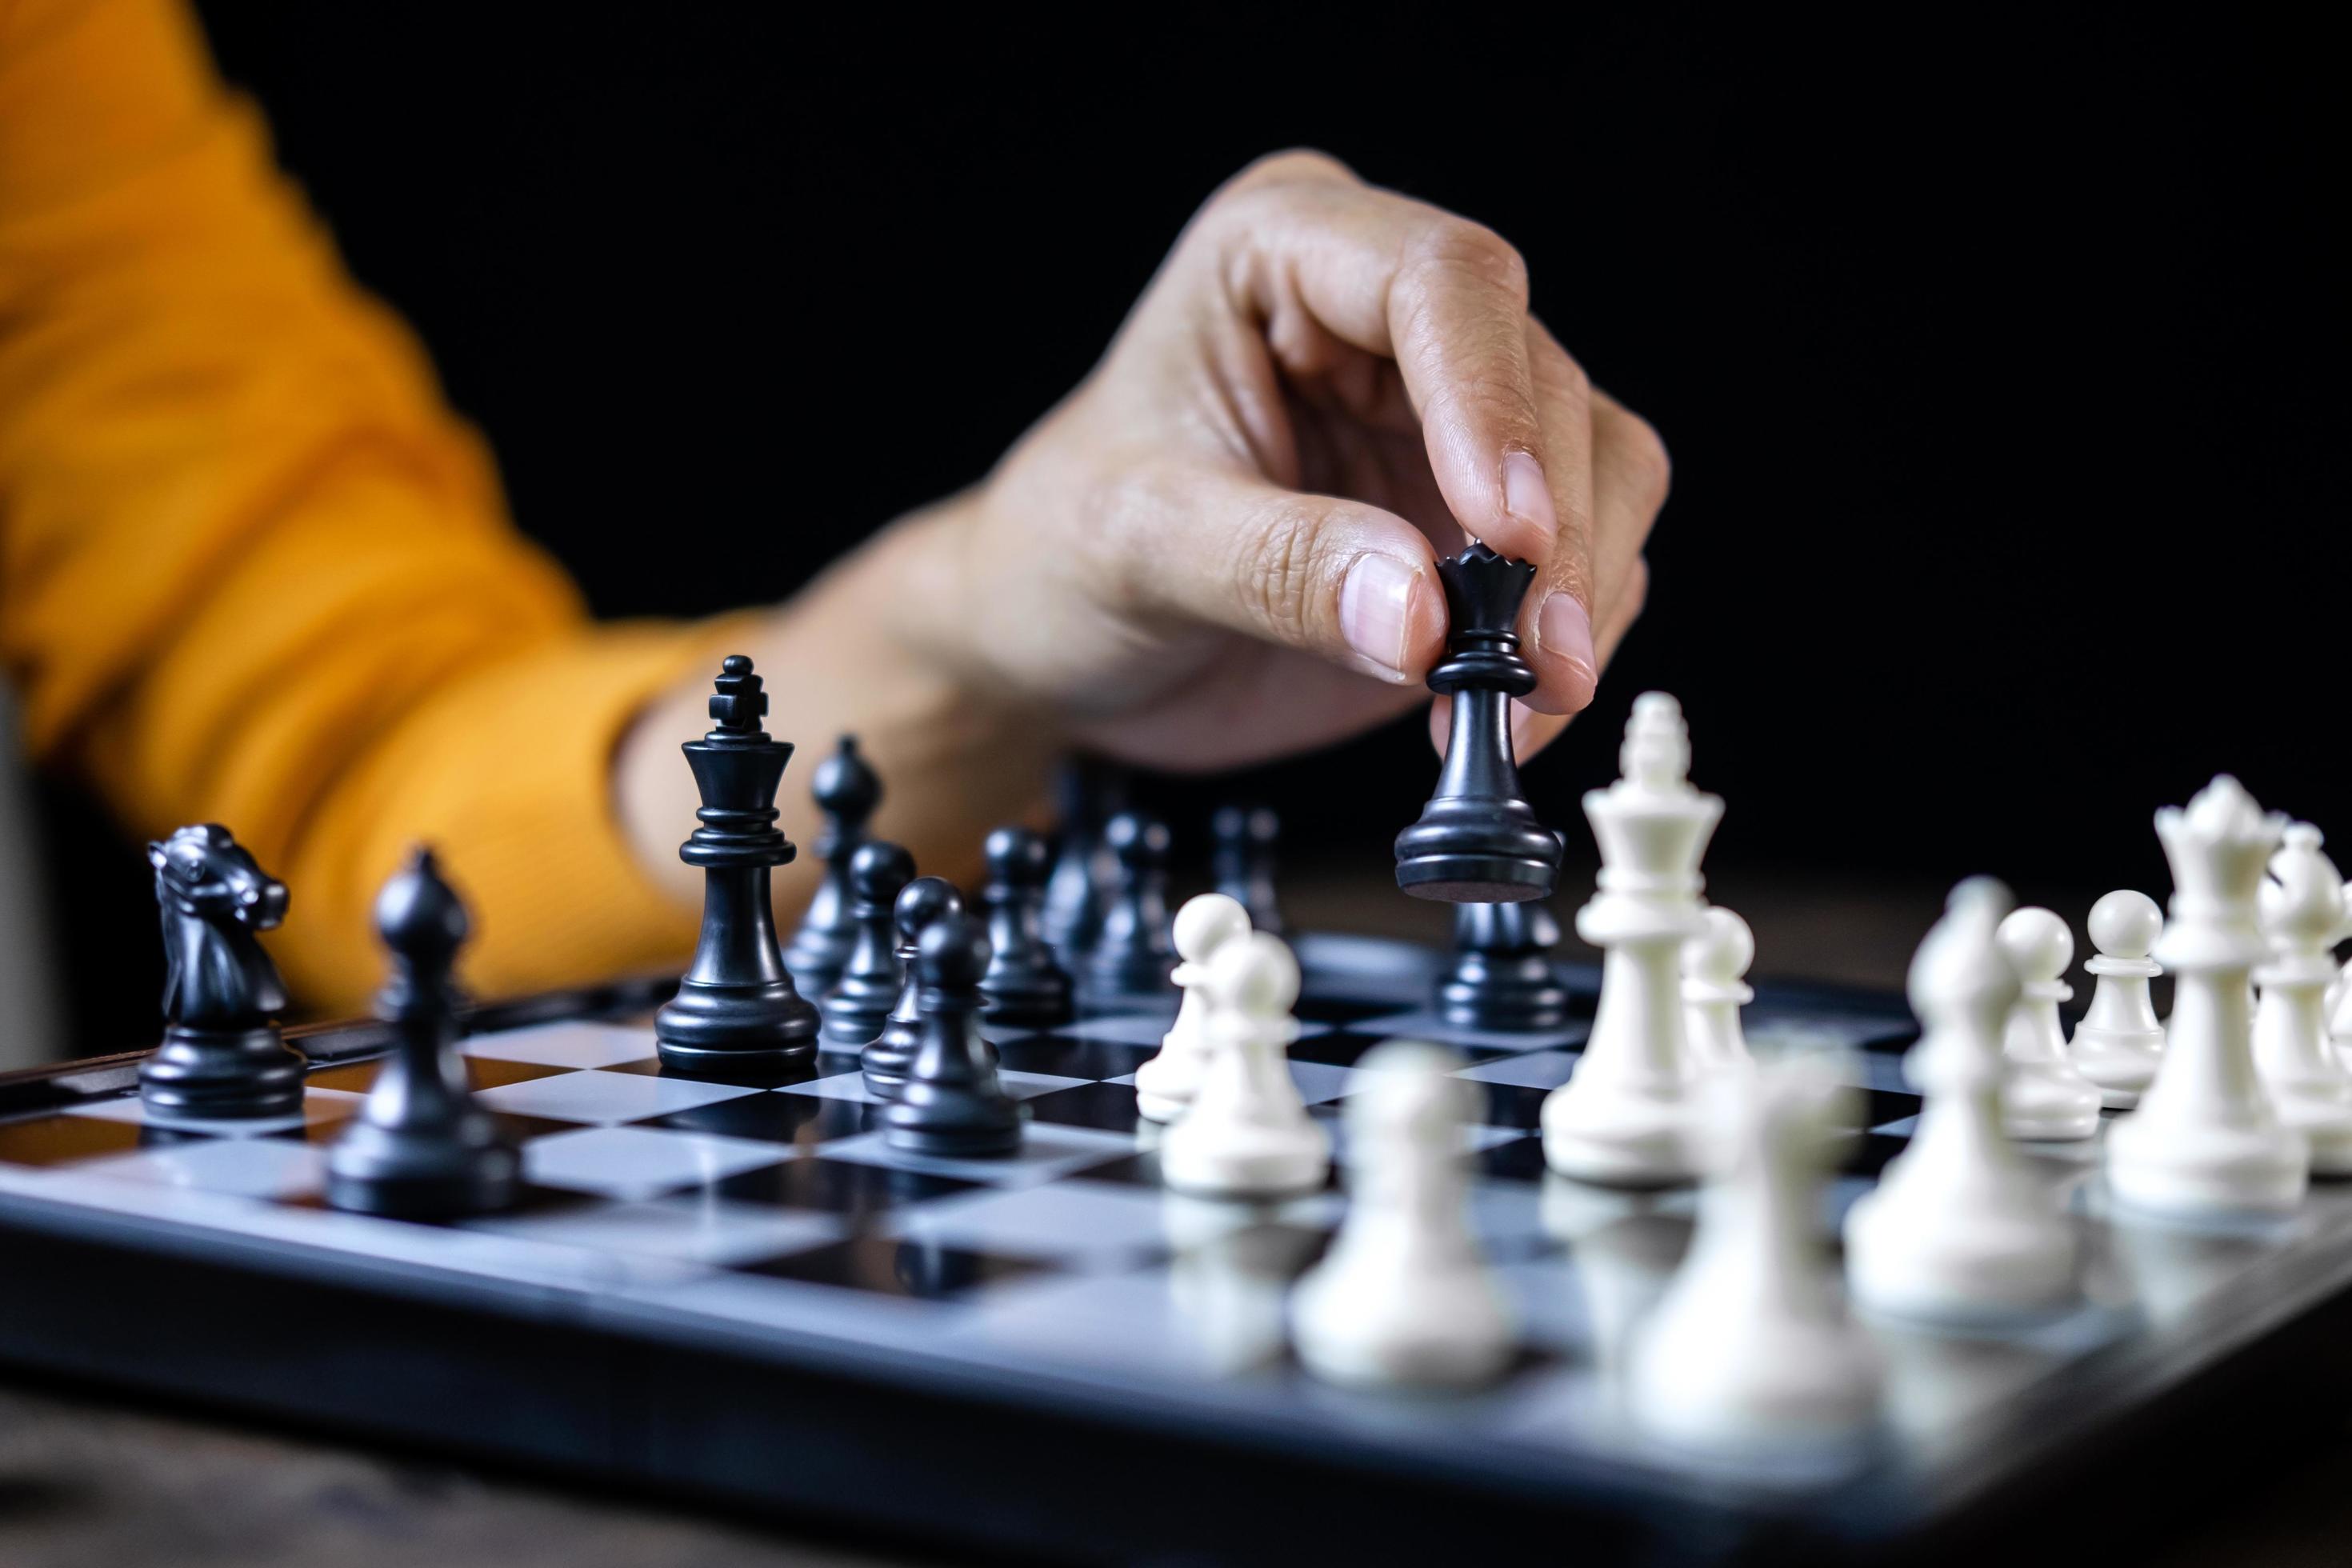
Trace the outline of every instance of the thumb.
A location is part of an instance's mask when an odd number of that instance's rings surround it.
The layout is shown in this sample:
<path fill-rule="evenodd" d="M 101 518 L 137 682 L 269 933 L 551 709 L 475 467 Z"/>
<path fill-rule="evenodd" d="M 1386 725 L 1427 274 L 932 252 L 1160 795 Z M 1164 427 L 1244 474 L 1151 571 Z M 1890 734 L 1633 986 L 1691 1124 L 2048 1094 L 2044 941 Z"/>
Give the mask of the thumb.
<path fill-rule="evenodd" d="M 1254 478 L 1209 470 L 1187 470 L 1131 491 L 1110 534 L 1118 580 L 1129 603 L 1311 653 L 1395 685 L 1418 682 L 1440 653 L 1447 617 L 1430 543 L 1415 526 L 1391 511 L 1346 499 L 1287 490 Z"/>

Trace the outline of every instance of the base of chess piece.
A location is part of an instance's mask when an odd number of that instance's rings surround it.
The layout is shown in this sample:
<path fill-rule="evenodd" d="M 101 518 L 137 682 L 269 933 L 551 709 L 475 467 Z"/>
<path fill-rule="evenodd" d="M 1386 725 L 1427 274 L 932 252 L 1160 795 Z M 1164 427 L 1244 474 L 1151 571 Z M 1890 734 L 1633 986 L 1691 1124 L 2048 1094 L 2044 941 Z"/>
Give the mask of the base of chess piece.
<path fill-rule="evenodd" d="M 664 1068 L 688 1074 L 755 1074 L 782 1080 L 808 1076 L 816 1059 L 821 1019 L 817 1008 L 800 994 L 789 978 L 756 986 L 730 986 L 698 982 L 689 977 L 657 1015 L 658 1055 Z"/>
<path fill-rule="evenodd" d="M 331 1151 L 326 1184 L 328 1202 L 336 1209 L 413 1218 L 488 1214 L 512 1206 L 520 1181 L 520 1156 L 490 1115 L 477 1109 L 452 1131 L 424 1139 L 362 1121 L 354 1121 Z"/>
<path fill-rule="evenodd" d="M 167 1029 L 163 1044 L 140 1068 L 141 1096 L 146 1107 L 161 1118 L 184 1121 L 252 1120 L 299 1115 L 302 1107 L 305 1058 L 285 1044 L 278 1028 L 266 1025 L 246 1029 L 212 1030 L 174 1026 Z"/>

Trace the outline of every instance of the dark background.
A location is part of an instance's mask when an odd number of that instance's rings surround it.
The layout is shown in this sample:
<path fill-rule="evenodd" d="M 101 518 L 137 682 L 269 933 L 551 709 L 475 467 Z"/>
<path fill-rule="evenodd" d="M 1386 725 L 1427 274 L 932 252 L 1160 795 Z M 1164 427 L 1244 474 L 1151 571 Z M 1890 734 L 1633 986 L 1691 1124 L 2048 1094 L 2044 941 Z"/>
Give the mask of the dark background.
<path fill-rule="evenodd" d="M 1538 310 L 1598 380 L 1659 426 L 1676 459 L 1676 490 L 1652 543 L 1652 608 L 1605 680 L 1595 713 L 1528 772 L 1546 816 L 1574 826 L 1574 794 L 1612 775 L 1618 727 L 1635 691 L 1674 689 L 1692 716 L 1698 782 L 1731 803 L 1710 865 L 1940 880 L 1989 868 L 2025 884 L 2166 886 L 2147 816 L 2229 768 L 2265 803 L 2332 825 L 2343 792 L 2334 693 L 2344 653 L 2347 290 L 2343 95 L 2318 39 L 2211 10 L 2192 25 L 2114 12 L 1851 24 L 1739 20 L 1647 5 L 1558 11 L 1543 31 L 1494 6 L 1126 9 L 1076 27 L 996 8 L 963 31 L 893 8 L 509 6 L 351 0 L 303 7 L 223 1 L 201 5 L 223 68 L 272 115 L 281 156 L 333 227 L 355 272 L 417 324 L 457 405 L 493 438 L 520 523 L 570 563 L 604 614 L 696 614 L 793 589 L 894 513 L 969 482 L 1089 367 L 1190 211 L 1223 176 L 1271 148 L 1318 144 L 1366 175 L 1491 223 L 1528 257 Z M 1262 795 L 1286 809 L 1297 854 L 1379 860 L 1427 792 L 1433 767 L 1417 721 L 1255 775 L 1159 790 L 1180 825 L 1224 795 Z"/>

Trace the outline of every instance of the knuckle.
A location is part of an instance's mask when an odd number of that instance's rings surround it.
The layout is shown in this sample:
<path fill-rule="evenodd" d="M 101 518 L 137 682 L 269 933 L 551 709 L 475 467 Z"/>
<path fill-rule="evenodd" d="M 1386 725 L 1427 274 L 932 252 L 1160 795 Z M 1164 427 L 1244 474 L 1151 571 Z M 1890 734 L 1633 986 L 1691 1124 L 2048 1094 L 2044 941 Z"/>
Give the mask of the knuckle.
<path fill-rule="evenodd" d="M 1264 626 L 1282 633 L 1304 633 L 1307 628 L 1321 566 L 1321 533 L 1315 516 L 1296 506 L 1277 509 L 1257 520 L 1234 560 L 1234 591 L 1239 600 Z"/>
<path fill-rule="evenodd" d="M 1223 191 L 1230 193 L 1269 185 L 1313 181 L 1353 183 L 1358 179 L 1353 171 L 1339 158 L 1318 149 L 1301 147 L 1276 151 L 1253 160 L 1227 182 Z"/>
<path fill-rule="evenodd" d="M 1668 498 L 1672 483 L 1672 460 L 1665 445 L 1654 428 L 1640 416 L 1627 414 L 1621 439 L 1623 465 L 1635 495 L 1646 515 L 1654 518 Z"/>
<path fill-rule="evenodd" d="M 1510 296 L 1523 310 L 1529 299 L 1530 281 L 1527 262 L 1517 247 L 1486 226 L 1450 214 L 1439 214 L 1416 241 L 1412 260 L 1433 275 L 1460 275 Z"/>

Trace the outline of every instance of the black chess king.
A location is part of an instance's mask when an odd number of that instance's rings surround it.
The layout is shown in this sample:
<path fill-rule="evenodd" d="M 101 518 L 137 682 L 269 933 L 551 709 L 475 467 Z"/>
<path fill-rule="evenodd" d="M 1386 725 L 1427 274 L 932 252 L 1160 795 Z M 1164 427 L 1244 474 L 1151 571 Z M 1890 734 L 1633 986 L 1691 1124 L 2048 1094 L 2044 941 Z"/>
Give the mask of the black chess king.
<path fill-rule="evenodd" d="M 1520 654 L 1513 625 L 1537 569 L 1530 563 L 1500 556 L 1480 542 L 1438 564 L 1452 621 L 1446 654 L 1426 679 L 1431 689 L 1453 698 L 1449 742 L 1437 787 L 1419 819 L 1396 839 L 1396 877 L 1401 889 L 1412 896 L 1458 903 L 1501 903 L 1547 897 L 1553 891 L 1562 852 L 1558 836 L 1541 824 L 1520 795 L 1508 718 L 1509 700 L 1533 691 L 1538 679 Z"/>
<path fill-rule="evenodd" d="M 680 849 L 680 858 L 705 872 L 704 912 L 695 958 L 674 999 L 656 1016 L 656 1035 L 663 1065 L 688 1073 L 753 1071 L 782 1077 L 807 1070 L 814 1061 L 819 1021 L 815 1007 L 799 994 L 782 961 L 770 900 L 771 871 L 792 861 L 796 850 L 776 826 L 775 797 L 793 747 L 767 735 L 761 724 L 768 700 L 750 658 L 737 655 L 726 658 L 709 707 L 716 726 L 700 740 L 682 745 L 704 804 L 697 812 L 699 825 Z"/>

